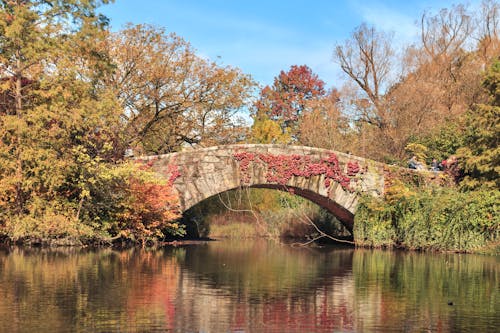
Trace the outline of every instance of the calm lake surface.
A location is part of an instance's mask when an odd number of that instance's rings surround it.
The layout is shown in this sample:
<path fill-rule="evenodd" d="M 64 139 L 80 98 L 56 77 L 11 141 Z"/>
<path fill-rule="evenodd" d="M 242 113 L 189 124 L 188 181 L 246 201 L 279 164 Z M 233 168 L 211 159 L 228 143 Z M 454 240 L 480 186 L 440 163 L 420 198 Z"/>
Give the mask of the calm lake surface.
<path fill-rule="evenodd" d="M 312 332 L 500 332 L 500 257 L 448 254 L 429 254 L 328 247 L 319 249 L 301 248 L 266 242 L 241 242 L 219 241 L 152 251 L 133 249 L 124 251 L 67 249 L 20 249 L 0 250 L 0 332 Z"/>

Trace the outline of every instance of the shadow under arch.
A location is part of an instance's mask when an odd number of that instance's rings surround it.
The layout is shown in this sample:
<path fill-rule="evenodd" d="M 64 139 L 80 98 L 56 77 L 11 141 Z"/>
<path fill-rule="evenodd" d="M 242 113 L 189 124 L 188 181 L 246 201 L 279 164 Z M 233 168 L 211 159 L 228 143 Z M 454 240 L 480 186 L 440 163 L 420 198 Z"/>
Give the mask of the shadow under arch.
<path fill-rule="evenodd" d="M 198 237 L 206 237 L 210 230 L 207 223 L 203 221 L 203 218 L 198 218 L 201 216 L 220 213 L 220 210 L 211 211 L 210 204 L 206 205 L 202 203 L 219 198 L 223 194 L 246 189 L 265 189 L 279 191 L 299 196 L 313 203 L 333 215 L 348 232 L 353 236 L 354 214 L 333 200 L 323 196 L 313 191 L 301 188 L 276 184 L 254 184 L 250 186 L 240 186 L 219 192 L 201 200 L 194 205 L 183 211 L 183 219 L 184 223 L 188 228 L 188 234 Z M 222 201 L 223 208 L 228 210 L 228 206 Z"/>
<path fill-rule="evenodd" d="M 250 188 L 264 188 L 277 190 L 287 192 L 292 192 L 297 195 L 306 199 L 316 204 L 322 208 L 327 210 L 341 222 L 351 234 L 353 233 L 354 219 L 354 215 L 348 210 L 334 201 L 317 193 L 310 190 L 294 187 L 280 185 L 274 184 L 258 184 L 250 186 Z"/>

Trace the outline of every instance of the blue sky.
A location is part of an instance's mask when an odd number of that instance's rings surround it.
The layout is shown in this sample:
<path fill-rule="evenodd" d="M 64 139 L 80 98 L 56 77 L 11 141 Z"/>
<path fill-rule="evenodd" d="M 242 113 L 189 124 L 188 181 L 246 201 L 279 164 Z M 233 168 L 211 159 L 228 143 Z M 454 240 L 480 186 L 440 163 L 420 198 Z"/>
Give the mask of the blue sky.
<path fill-rule="evenodd" d="M 410 41 L 419 33 L 415 23 L 425 10 L 435 12 L 442 8 L 448 8 L 456 1 L 442 0 L 382 0 L 366 1 L 290 0 L 284 1 L 270 0 L 264 1 L 258 0 L 117 0 L 114 4 L 103 6 L 100 11 L 110 18 L 113 30 L 119 30 L 125 23 L 130 22 L 135 24 L 146 23 L 164 27 L 169 32 L 175 32 L 193 45 L 199 55 L 215 60 L 220 64 L 238 67 L 245 73 L 249 74 L 262 85 L 272 84 L 274 78 L 282 70 L 288 70 L 291 65 L 307 65 L 326 82 L 328 87 L 340 87 L 342 79 L 339 67 L 331 60 L 335 44 L 346 40 L 355 27 L 365 22 L 381 30 L 394 32 L 397 46 Z"/>

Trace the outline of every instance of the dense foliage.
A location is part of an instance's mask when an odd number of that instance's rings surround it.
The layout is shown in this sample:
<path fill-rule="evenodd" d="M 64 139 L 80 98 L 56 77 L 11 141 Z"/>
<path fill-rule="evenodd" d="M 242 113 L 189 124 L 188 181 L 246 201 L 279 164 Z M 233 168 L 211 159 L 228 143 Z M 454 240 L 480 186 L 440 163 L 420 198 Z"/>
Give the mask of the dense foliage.
<path fill-rule="evenodd" d="M 144 25 L 130 26 L 109 36 L 108 43 L 109 52 L 116 67 L 108 82 L 113 89 L 123 109 L 122 116 L 125 121 L 126 143 L 137 152 L 148 155 L 165 153 L 180 150 L 183 145 L 204 145 L 227 144 L 243 139 L 245 132 L 242 120 L 236 117 L 236 113 L 244 106 L 252 91 L 254 83 L 250 77 L 242 73 L 239 69 L 228 66 L 222 66 L 198 56 L 189 43 L 173 33 L 167 34 L 164 29 Z"/>
<path fill-rule="evenodd" d="M 432 250 L 477 251 L 500 241 L 500 210 L 498 206 L 500 199 L 500 192 L 496 190 L 486 190 L 463 193 L 459 193 L 452 189 L 435 189 L 426 191 L 415 192 L 408 196 L 402 196 L 397 200 L 390 202 L 365 198 L 358 208 L 355 219 L 355 240 L 357 245 L 362 246 L 387 247 L 402 247 L 411 249 Z"/>
<path fill-rule="evenodd" d="M 463 146 L 457 150 L 464 167 L 465 178 L 460 182 L 462 193 L 455 188 L 447 189 L 425 188 L 413 189 L 400 182 L 391 184 L 386 190 L 390 195 L 383 200 L 365 198 L 358 209 L 356 216 L 355 233 L 357 244 L 373 246 L 401 246 L 406 248 L 466 251 L 476 250 L 493 245 L 498 247 L 500 232 L 500 212 L 498 204 L 500 200 L 499 171 L 500 166 L 498 141 L 500 136 L 499 107 L 500 89 L 498 89 L 500 80 L 500 61 L 496 61 L 486 73 L 483 84 L 488 91 L 490 98 L 489 103 L 475 105 L 466 115 L 466 129 L 463 136 Z"/>
<path fill-rule="evenodd" d="M 401 162 L 408 158 L 407 145 L 416 143 L 424 145 L 428 150 L 425 163 L 429 164 L 433 158 L 443 160 L 457 153 L 457 149 L 463 146 L 468 126 L 465 115 L 480 105 L 489 104 L 489 97 L 482 85 L 484 72 L 500 55 L 500 47 L 498 14 L 500 6 L 497 1 L 483 1 L 481 10 L 472 12 L 465 5 L 457 5 L 434 13 L 424 12 L 419 20 L 420 40 L 398 52 L 394 47 L 391 34 L 376 29 L 366 24 L 362 24 L 354 30 L 349 38 L 335 47 L 334 58 L 347 79 L 343 86 L 327 92 L 326 85 L 308 66 L 292 66 L 288 72 L 282 71 L 275 77 L 273 85 L 264 87 L 260 92 L 259 97 L 252 110 L 254 123 L 249 141 L 264 143 L 271 142 L 290 142 L 347 152 L 384 162 L 406 164 Z"/>
<path fill-rule="evenodd" d="M 355 176 L 360 171 L 360 167 L 357 161 L 351 161 L 346 164 L 346 173 L 342 170 L 336 154 L 331 153 L 327 156 L 317 160 L 313 160 L 310 156 L 292 155 L 257 154 L 241 151 L 234 154 L 233 158 L 238 162 L 241 175 L 241 179 L 243 183 L 249 184 L 251 176 L 248 171 L 250 163 L 259 164 L 264 167 L 266 171 L 265 175 L 267 182 L 282 185 L 286 185 L 292 177 L 301 177 L 308 178 L 320 175 L 324 175 L 324 184 L 328 191 L 331 190 L 330 186 L 333 182 L 340 184 L 345 191 L 353 192 L 351 181 L 356 182 Z"/>
<path fill-rule="evenodd" d="M 104 161 L 112 161 L 116 158 L 114 147 L 119 138 L 114 129 L 119 126 L 118 119 L 119 110 L 110 92 L 102 86 L 99 77 L 109 67 L 105 57 L 97 48 L 103 37 L 103 28 L 107 21 L 94 13 L 99 1 L 53 1 L 10 1 L 1 3 L 0 28 L 1 95 L 0 122 L 1 126 L 0 157 L 1 172 L 0 185 L 0 221 L 1 231 L 14 239 L 30 237 L 92 236 L 94 220 L 84 218 L 93 215 L 93 208 L 88 205 L 96 196 L 93 190 L 98 179 L 106 178 L 110 168 Z"/>
<path fill-rule="evenodd" d="M 461 184 L 467 188 L 473 188 L 484 187 L 500 189 L 500 78 L 500 60 L 497 60 L 491 67 L 486 74 L 483 84 L 489 94 L 490 99 L 488 103 L 479 104 L 473 107 L 466 115 L 466 128 L 464 136 L 464 146 L 458 150 L 459 156 L 463 162 L 463 167 L 466 175 Z"/>
<path fill-rule="evenodd" d="M 341 90 L 319 95 L 309 101 L 293 119 L 299 124 L 292 137 L 295 141 L 302 144 L 348 152 L 405 167 L 409 158 L 414 155 L 424 168 L 429 168 L 433 160 L 446 172 L 435 178 L 442 184 L 450 185 L 449 178 L 459 185 L 447 190 L 430 189 L 422 183 L 417 189 L 413 181 L 401 176 L 386 187 L 385 200 L 365 198 L 356 216 L 355 239 L 361 245 L 467 251 L 498 242 L 499 221 L 497 208 L 500 164 L 498 143 L 499 137 L 499 59 L 500 49 L 498 12 L 500 7 L 497 1 L 483 1 L 479 11 L 472 13 L 462 4 L 434 13 L 428 12 L 422 14 L 419 24 L 422 39 L 399 54 L 393 47 L 392 36 L 364 23 L 355 29 L 350 38 L 336 46 L 333 56 L 349 81 Z M 265 136 L 264 142 L 278 142 L 281 137 L 260 131 L 253 131 L 256 141 Z M 269 101 L 269 87 L 261 92 L 260 101 Z M 254 129 L 260 129 L 263 123 L 258 117 L 254 124 Z M 268 118 L 280 124 L 280 118 Z M 283 73 L 274 80 L 280 83 Z M 264 104 L 257 110 L 265 110 Z"/>
<path fill-rule="evenodd" d="M 321 98 L 326 95 L 325 84 L 307 65 L 298 66 L 293 65 L 288 72 L 281 71 L 279 75 L 275 78 L 272 86 L 266 86 L 261 90 L 259 99 L 255 103 L 253 112 L 256 126 L 261 126 L 260 122 L 265 122 L 271 120 L 278 124 L 283 134 L 290 134 L 290 141 L 298 141 L 299 132 L 298 129 L 299 120 L 304 113 L 310 109 L 310 103 Z M 265 140 L 260 131 L 253 131 L 253 135 L 259 135 L 256 138 L 259 143 Z M 276 139 L 281 142 L 284 138 L 277 135 Z"/>

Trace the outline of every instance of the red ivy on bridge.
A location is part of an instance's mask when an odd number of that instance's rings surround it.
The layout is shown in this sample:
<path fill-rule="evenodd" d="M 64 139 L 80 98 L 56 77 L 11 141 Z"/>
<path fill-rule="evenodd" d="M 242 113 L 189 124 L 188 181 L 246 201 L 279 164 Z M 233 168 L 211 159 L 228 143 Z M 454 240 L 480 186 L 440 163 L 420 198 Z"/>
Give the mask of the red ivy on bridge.
<path fill-rule="evenodd" d="M 169 186 L 173 186 L 173 184 L 177 178 L 179 178 L 181 175 L 178 165 L 174 163 L 170 163 L 172 164 L 168 164 L 166 173 L 169 175 L 168 182 Z"/>
<path fill-rule="evenodd" d="M 359 173 L 360 167 L 357 161 L 351 161 L 347 163 L 347 175 L 342 171 L 336 154 L 331 153 L 326 157 L 313 161 L 310 156 L 294 155 L 289 155 L 257 154 L 244 151 L 240 151 L 233 154 L 233 156 L 239 163 L 241 174 L 241 179 L 244 184 L 250 184 L 251 176 L 248 171 L 250 163 L 259 163 L 265 166 L 266 170 L 266 182 L 284 185 L 294 176 L 296 176 L 308 178 L 312 176 L 324 175 L 325 178 L 324 183 L 326 188 L 330 189 L 332 181 L 341 185 L 343 189 L 352 192 L 354 191 L 350 185 L 352 177 Z"/>
<path fill-rule="evenodd" d="M 172 186 L 176 179 L 178 178 L 183 174 L 181 174 L 178 166 L 175 162 L 175 160 L 172 160 L 167 166 L 166 170 L 164 174 L 164 175 L 168 177 L 168 186 Z M 140 159 L 136 160 L 139 166 L 140 171 L 141 170 L 150 170 L 154 164 L 157 159 L 158 161 L 158 157 L 154 157 L 147 160 Z"/>
<path fill-rule="evenodd" d="M 136 162 L 139 167 L 140 170 L 149 170 L 153 165 L 158 158 L 155 156 L 153 156 L 153 157 L 147 160 L 141 159 L 137 159 Z"/>

